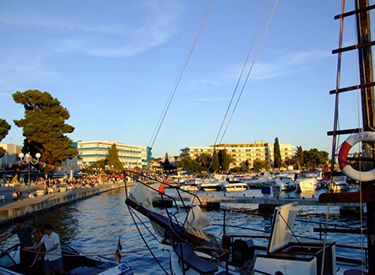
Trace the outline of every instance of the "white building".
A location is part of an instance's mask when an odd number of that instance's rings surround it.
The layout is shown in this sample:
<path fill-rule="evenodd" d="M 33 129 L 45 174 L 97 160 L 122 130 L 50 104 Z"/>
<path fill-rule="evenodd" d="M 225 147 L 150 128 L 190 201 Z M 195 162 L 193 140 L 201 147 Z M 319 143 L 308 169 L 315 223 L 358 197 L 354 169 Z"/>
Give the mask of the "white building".
<path fill-rule="evenodd" d="M 119 142 L 111 141 L 100 141 L 96 140 L 94 141 L 77 141 L 77 148 L 79 152 L 78 161 L 77 165 L 87 165 L 95 162 L 101 159 L 104 159 L 108 154 L 108 148 L 115 144 L 118 151 L 118 156 L 125 169 L 129 169 L 137 167 L 140 168 L 150 168 L 151 152 L 151 148 L 146 146 L 139 146 L 127 145 Z"/>
<path fill-rule="evenodd" d="M 273 149 L 274 151 L 274 144 L 261 141 L 262 142 L 248 143 L 231 143 L 219 144 L 214 146 L 212 145 L 209 147 L 186 147 L 181 149 L 180 157 L 190 157 L 194 159 L 203 154 L 207 154 L 212 155 L 215 147 L 217 151 L 221 150 L 226 149 L 228 154 L 232 157 L 233 161 L 230 167 L 235 167 L 244 166 L 247 161 L 250 167 L 252 167 L 255 160 L 266 161 L 274 162 Z M 292 158 L 295 154 L 295 147 L 291 144 L 279 144 L 282 161 L 284 161 L 289 158 Z"/>

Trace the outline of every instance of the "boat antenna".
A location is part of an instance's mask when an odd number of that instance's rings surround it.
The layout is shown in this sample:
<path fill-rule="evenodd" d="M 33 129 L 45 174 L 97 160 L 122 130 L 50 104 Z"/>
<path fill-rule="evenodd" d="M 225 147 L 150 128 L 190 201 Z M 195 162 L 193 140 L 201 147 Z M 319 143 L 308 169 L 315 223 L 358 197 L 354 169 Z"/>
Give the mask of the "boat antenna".
<path fill-rule="evenodd" d="M 187 56 L 180 72 L 177 78 L 173 87 L 170 95 L 163 110 L 155 129 L 150 141 L 149 146 L 152 149 L 155 142 L 162 125 L 166 116 L 172 101 L 179 85 L 186 68 L 195 47 L 202 31 L 209 14 L 215 1 L 216 0 L 212 0 L 207 12 L 204 18 L 197 34 L 194 40 Z"/>

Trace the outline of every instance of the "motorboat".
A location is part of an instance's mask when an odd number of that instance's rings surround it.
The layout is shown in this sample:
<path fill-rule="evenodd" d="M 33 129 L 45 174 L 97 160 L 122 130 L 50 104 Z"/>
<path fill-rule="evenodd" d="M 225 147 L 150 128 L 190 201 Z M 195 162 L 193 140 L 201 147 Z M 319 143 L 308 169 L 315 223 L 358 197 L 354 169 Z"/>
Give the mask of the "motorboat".
<path fill-rule="evenodd" d="M 195 192 L 199 191 L 199 185 L 201 184 L 202 180 L 199 178 L 191 178 L 184 181 L 179 184 L 179 188 L 186 191 Z"/>
<path fill-rule="evenodd" d="M 300 192 L 298 193 L 305 192 L 309 192 L 318 190 L 322 187 L 315 174 L 313 173 L 310 173 L 306 174 L 302 177 L 297 178 L 296 182 L 295 180 L 296 188 L 296 192 Z"/>
<path fill-rule="evenodd" d="M 347 177 L 345 176 L 334 176 L 333 179 L 332 184 L 331 182 L 327 183 L 327 188 L 333 191 L 333 192 L 337 192 L 348 191 L 350 188 L 350 186 L 347 181 Z"/>
<path fill-rule="evenodd" d="M 275 180 L 276 185 L 280 185 L 281 187 L 281 191 L 285 191 L 286 192 L 296 190 L 296 184 L 291 178 L 287 178 L 279 177 Z"/>
<path fill-rule="evenodd" d="M 84 274 L 91 275 L 89 274 L 102 275 L 132 275 L 133 273 L 129 264 L 124 261 L 119 262 L 100 256 L 92 256 L 85 255 L 79 252 L 65 243 L 61 242 L 62 257 L 65 274 L 75 275 Z M 19 244 L 16 244 L 0 253 L 0 274 L 5 275 L 39 275 L 44 274 L 43 266 L 41 257 L 40 256 L 31 268 L 27 267 L 22 267 L 20 264 L 20 253 Z"/>
<path fill-rule="evenodd" d="M 249 188 L 247 184 L 243 182 L 239 181 L 227 181 L 222 183 L 222 190 L 226 192 L 239 192 L 248 190 Z"/>
<path fill-rule="evenodd" d="M 220 191 L 222 187 L 223 181 L 221 181 L 215 178 L 211 178 L 207 179 L 203 179 L 201 183 L 199 185 L 199 190 L 208 192 L 211 191 Z"/>

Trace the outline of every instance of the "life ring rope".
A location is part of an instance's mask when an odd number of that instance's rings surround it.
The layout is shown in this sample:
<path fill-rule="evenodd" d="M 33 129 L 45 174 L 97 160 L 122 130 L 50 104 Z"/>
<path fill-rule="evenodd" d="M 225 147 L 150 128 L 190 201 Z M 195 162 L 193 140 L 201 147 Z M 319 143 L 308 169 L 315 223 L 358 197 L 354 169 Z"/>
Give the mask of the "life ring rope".
<path fill-rule="evenodd" d="M 375 132 L 362 132 L 353 134 L 343 142 L 339 151 L 338 158 L 339 165 L 341 170 L 342 170 L 343 174 L 352 179 L 362 181 L 370 181 L 375 180 L 375 169 L 368 171 L 359 171 L 354 169 L 349 163 L 347 159 L 349 151 L 353 146 L 359 142 L 368 141 L 375 142 Z"/>

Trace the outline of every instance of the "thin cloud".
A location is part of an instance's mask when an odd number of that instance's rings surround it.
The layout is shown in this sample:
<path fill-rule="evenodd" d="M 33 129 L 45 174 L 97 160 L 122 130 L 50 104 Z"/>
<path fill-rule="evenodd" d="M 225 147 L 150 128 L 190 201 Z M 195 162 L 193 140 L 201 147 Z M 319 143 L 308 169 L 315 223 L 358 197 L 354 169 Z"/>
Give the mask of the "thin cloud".
<path fill-rule="evenodd" d="M 50 45 L 49 49 L 61 52 L 78 52 L 82 54 L 104 57 L 117 58 L 137 55 L 155 46 L 161 45 L 167 41 L 177 33 L 177 28 L 174 26 L 183 10 L 183 8 L 179 2 L 167 0 L 168 1 L 148 2 L 139 3 L 136 8 L 142 10 L 142 18 L 120 23 L 113 19 L 113 23 L 107 24 L 108 20 L 99 23 L 96 17 L 86 13 L 86 21 L 80 18 L 60 17 L 62 15 L 34 9 L 30 6 L 25 7 L 20 10 L 13 7 L 9 9 L 0 12 L 0 23 L 28 29 L 35 29 L 44 30 L 50 34 L 53 30 L 53 34 L 45 37 Z M 124 13 L 123 17 L 127 17 Z"/>

